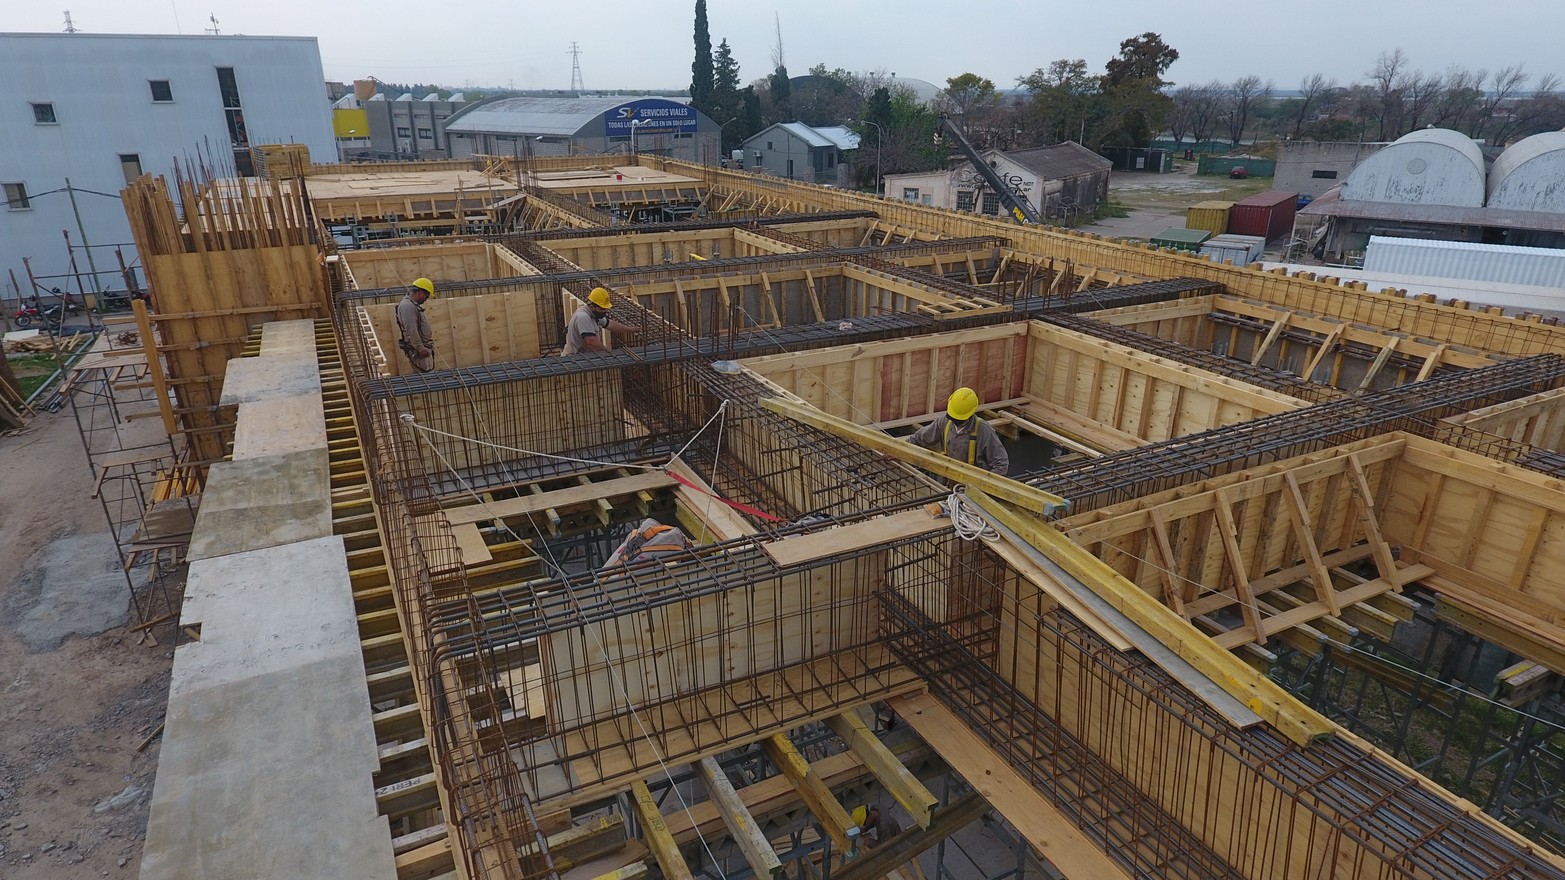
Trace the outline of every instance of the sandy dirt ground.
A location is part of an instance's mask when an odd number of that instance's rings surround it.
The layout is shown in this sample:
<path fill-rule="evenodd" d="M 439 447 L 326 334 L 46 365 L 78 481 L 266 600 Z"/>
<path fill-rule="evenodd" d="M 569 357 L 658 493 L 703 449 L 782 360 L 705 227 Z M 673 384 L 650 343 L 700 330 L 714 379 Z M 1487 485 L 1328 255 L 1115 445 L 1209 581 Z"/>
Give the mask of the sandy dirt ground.
<path fill-rule="evenodd" d="M 1121 218 L 1104 218 L 1082 228 L 1099 234 L 1130 238 L 1148 239 L 1171 227 L 1184 227 L 1186 210 L 1190 205 L 1204 201 L 1235 201 L 1269 189 L 1272 178 L 1233 180 L 1224 177 L 1196 176 L 1196 162 L 1185 162 L 1177 164 L 1174 172 L 1167 174 L 1116 171 L 1111 173 L 1109 196 L 1128 209 L 1129 216 Z"/>
<path fill-rule="evenodd" d="M 130 629 L 129 594 L 100 503 L 91 497 L 93 477 L 68 405 L 59 413 L 41 413 L 22 433 L 0 436 L 0 672 L 0 877 L 16 880 L 137 876 L 159 748 L 156 732 L 164 715 L 175 636 L 172 623 L 154 629 L 155 645 Z"/>

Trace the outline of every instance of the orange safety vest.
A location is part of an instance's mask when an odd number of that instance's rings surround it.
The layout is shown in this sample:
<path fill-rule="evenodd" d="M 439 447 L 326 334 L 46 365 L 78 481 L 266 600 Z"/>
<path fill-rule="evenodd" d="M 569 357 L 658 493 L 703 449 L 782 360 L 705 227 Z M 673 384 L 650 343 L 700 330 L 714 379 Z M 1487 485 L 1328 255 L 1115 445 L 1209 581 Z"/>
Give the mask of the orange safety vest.
<path fill-rule="evenodd" d="M 967 464 L 976 465 L 977 438 L 979 421 L 974 415 L 972 429 L 968 443 Z M 941 451 L 949 456 L 949 437 L 953 420 L 947 416 L 942 439 Z"/>

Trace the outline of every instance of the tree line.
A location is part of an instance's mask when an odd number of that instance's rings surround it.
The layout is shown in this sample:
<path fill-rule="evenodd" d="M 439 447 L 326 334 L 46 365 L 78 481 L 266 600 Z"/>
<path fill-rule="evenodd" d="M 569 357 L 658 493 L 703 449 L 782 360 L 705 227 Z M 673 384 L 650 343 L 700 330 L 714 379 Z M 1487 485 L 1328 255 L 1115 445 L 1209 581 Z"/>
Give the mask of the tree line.
<path fill-rule="evenodd" d="M 863 183 L 873 181 L 877 160 L 882 174 L 943 168 L 948 151 L 934 143 L 939 114 L 950 114 L 978 148 L 1025 149 L 1073 140 L 1093 149 L 1146 146 L 1159 137 L 1190 144 L 1221 142 L 1236 146 L 1256 140 L 1289 138 L 1340 141 L 1388 141 L 1424 127 L 1450 128 L 1500 146 L 1538 132 L 1565 129 L 1565 96 L 1558 94 L 1562 80 L 1552 73 L 1535 77 L 1518 64 L 1491 71 L 1453 65 L 1438 73 L 1417 69 L 1401 48 L 1382 53 L 1360 79 L 1344 84 L 1322 73 L 1304 76 L 1293 95 L 1279 96 L 1274 81 L 1254 74 L 1203 83 L 1175 83 L 1164 78 L 1181 54 L 1154 31 L 1127 38 L 1097 71 L 1084 59 L 1059 59 L 1016 79 L 1015 91 L 1002 92 L 991 79 L 970 71 L 951 76 L 931 107 L 884 70 L 857 72 L 816 64 L 805 77 L 789 77 L 779 24 L 769 74 L 741 86 L 739 66 L 726 39 L 711 48 L 705 0 L 697 0 L 691 102 L 722 126 L 725 152 L 773 123 L 799 121 L 811 125 L 848 125 L 860 133 L 861 147 L 853 161 Z"/>

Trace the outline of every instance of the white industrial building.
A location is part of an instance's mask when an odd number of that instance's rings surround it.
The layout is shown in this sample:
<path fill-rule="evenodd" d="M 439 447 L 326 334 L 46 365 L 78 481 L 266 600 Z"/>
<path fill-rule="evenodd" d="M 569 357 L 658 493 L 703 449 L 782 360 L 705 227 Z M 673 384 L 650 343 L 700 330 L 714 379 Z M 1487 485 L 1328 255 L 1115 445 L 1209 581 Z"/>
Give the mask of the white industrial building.
<path fill-rule="evenodd" d="M 61 230 L 68 230 L 74 245 L 93 245 L 75 254 L 84 280 L 95 265 L 103 288 L 123 287 L 112 244 L 125 244 L 127 264 L 135 261 L 127 218 L 117 195 L 128 181 L 144 172 L 170 176 L 175 160 L 207 163 L 220 173 L 249 173 L 249 147 L 269 143 L 305 143 L 316 161 L 335 161 L 336 150 L 319 49 L 314 37 L 0 33 L 0 78 L 7 96 L 0 104 L 0 183 L 6 203 L 0 213 L 0 290 L 13 297 L 6 270 L 13 270 L 26 288 L 22 257 L 28 257 L 35 275 L 64 276 L 71 264 Z M 62 278 L 45 286 L 67 287 Z"/>
<path fill-rule="evenodd" d="M 1427 128 L 1404 136 L 1356 165 L 1342 185 L 1329 191 L 1302 210 L 1297 235 L 1312 246 L 1312 252 L 1330 264 L 1361 265 L 1372 238 L 1418 239 L 1525 248 L 1565 248 L 1565 132 L 1537 134 L 1511 145 L 1489 164 L 1479 144 L 1457 131 Z"/>
<path fill-rule="evenodd" d="M 1008 153 L 993 149 L 980 154 L 1017 196 L 1025 198 L 1042 217 L 1054 219 L 1092 212 L 1108 195 L 1112 161 L 1070 140 L 1059 144 Z M 885 197 L 966 212 L 976 212 L 994 216 L 1003 214 L 998 195 L 991 191 L 982 176 L 965 160 L 945 170 L 885 175 Z"/>
<path fill-rule="evenodd" d="M 444 130 L 452 159 L 484 154 L 522 157 L 590 153 L 648 153 L 716 165 L 720 157 L 720 126 L 694 107 L 675 99 L 654 97 L 596 96 L 592 97 L 509 97 L 469 104 L 445 119 Z"/>

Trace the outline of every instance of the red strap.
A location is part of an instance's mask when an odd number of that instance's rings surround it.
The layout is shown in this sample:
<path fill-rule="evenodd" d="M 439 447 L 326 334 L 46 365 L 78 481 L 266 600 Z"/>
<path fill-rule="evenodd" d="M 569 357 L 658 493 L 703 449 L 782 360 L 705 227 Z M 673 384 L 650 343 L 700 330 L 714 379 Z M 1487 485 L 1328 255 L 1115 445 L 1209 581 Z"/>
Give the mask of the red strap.
<path fill-rule="evenodd" d="M 666 474 L 677 482 L 702 494 L 707 495 L 732 508 L 770 522 L 786 522 L 782 519 L 766 513 L 750 506 L 723 498 L 710 492 L 684 478 L 669 469 Z"/>

